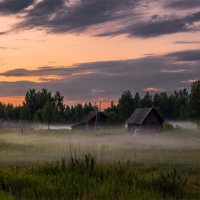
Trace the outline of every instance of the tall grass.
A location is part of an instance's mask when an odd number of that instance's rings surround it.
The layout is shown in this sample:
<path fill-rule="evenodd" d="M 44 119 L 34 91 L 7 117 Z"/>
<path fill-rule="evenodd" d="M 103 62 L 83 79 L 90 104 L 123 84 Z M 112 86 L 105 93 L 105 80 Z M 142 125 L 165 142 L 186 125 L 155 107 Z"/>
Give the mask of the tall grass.
<path fill-rule="evenodd" d="M 57 162 L 42 164 L 35 164 L 23 166 L 5 166 L 0 168 L 0 187 L 3 193 L 17 199 L 88 199 L 96 200 L 94 199 L 166 199 L 200 199 L 200 186 L 198 187 L 194 183 L 189 185 L 187 179 L 190 179 L 190 175 L 183 172 L 182 168 L 177 166 L 178 169 L 173 169 L 170 167 L 165 166 L 141 165 L 129 162 L 117 162 L 109 164 L 97 163 L 95 158 L 90 155 L 85 155 L 84 159 L 79 159 L 75 157 L 71 157 L 68 161 L 63 159 L 61 161 Z"/>
<path fill-rule="evenodd" d="M 77 131 L 72 132 L 64 131 L 31 131 L 27 133 L 19 133 L 12 130 L 0 133 L 0 199 L 78 199 L 95 199 L 163 199 L 200 199 L 200 148 L 199 143 L 200 135 L 198 130 L 178 130 L 157 135 L 144 135 L 132 136 L 122 130 L 109 129 L 95 132 Z"/>

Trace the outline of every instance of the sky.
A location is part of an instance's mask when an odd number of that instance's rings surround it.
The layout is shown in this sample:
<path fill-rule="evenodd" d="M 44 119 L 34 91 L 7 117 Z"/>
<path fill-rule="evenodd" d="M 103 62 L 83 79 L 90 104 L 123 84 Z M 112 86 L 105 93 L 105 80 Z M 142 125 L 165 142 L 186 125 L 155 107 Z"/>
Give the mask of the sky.
<path fill-rule="evenodd" d="M 124 90 L 130 90 L 133 94 L 140 91 L 141 95 L 148 91 L 152 93 L 165 91 L 169 93 L 173 91 L 185 88 L 189 90 L 192 82 L 200 78 L 200 0 L 75 0 L 0 0 L 0 101 L 17 105 L 22 103 L 26 91 L 32 88 L 40 89 L 46 88 L 53 92 L 60 91 L 65 97 L 65 101 L 69 104 L 88 102 L 97 102 L 101 101 L 107 104 L 112 100 L 117 100 Z"/>

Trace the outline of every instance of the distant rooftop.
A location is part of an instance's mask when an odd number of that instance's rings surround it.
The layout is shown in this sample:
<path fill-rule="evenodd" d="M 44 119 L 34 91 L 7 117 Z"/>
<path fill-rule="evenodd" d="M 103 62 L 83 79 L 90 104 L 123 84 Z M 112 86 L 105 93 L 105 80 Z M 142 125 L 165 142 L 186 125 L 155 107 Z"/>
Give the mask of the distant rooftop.
<path fill-rule="evenodd" d="M 164 122 L 163 118 L 161 117 L 153 107 L 149 108 L 140 108 L 136 109 L 133 113 L 128 119 L 126 122 L 128 124 L 132 124 L 139 125 L 143 124 L 144 121 L 148 116 L 151 112 L 151 111 L 155 110 L 155 111 L 159 117 Z"/>

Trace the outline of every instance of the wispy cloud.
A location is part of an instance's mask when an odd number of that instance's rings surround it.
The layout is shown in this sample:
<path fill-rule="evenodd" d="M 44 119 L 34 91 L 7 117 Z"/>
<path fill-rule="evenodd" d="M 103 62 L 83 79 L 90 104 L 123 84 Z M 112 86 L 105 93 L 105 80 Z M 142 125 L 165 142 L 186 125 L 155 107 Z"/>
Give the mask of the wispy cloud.
<path fill-rule="evenodd" d="M 10 47 L 0 46 L 0 50 L 15 50 L 20 48 L 14 47 Z"/>
<path fill-rule="evenodd" d="M 174 69 L 168 70 L 165 69 L 160 72 L 167 73 L 182 73 L 186 71 L 185 69 L 176 69 L 172 70 Z"/>
<path fill-rule="evenodd" d="M 189 14 L 185 16 L 176 16 L 172 15 L 164 16 L 163 17 L 158 15 L 152 17 L 146 20 L 140 19 L 142 20 L 136 21 L 136 22 L 125 27 L 123 27 L 117 30 L 104 32 L 97 35 L 100 36 L 115 36 L 121 34 L 127 34 L 132 37 L 133 36 L 135 36 L 145 38 L 160 36 L 170 34 L 185 32 L 197 31 L 200 30 L 200 27 L 198 23 L 200 19 L 200 12 L 196 12 L 196 13 Z"/>
<path fill-rule="evenodd" d="M 200 44 L 200 41 L 176 41 L 173 43 L 178 44 Z"/>
<path fill-rule="evenodd" d="M 184 32 L 199 31 L 200 27 L 199 23 L 200 17 L 200 13 L 198 9 L 192 9 L 196 8 L 200 5 L 199 0 L 176 0 L 172 2 L 168 2 L 161 0 L 156 1 L 154 0 L 101 0 L 80 0 L 76 1 L 62 0 L 40 0 L 42 1 L 26 0 L 3 0 L 0 4 L 0 14 L 23 14 L 19 16 L 20 22 L 13 27 L 13 30 L 30 29 L 42 29 L 49 33 L 58 33 L 62 34 L 67 33 L 86 33 L 102 37 L 109 36 L 115 36 L 123 34 L 133 37 L 139 37 L 146 38 Z M 179 14 L 181 9 L 188 9 L 188 12 Z M 159 4 L 159 9 L 154 9 L 155 1 L 157 6 Z M 174 10 L 177 10 L 176 14 L 174 14 Z"/>
<path fill-rule="evenodd" d="M 183 83 L 192 84 L 194 82 L 198 80 L 199 79 L 194 79 L 190 80 L 185 80 L 181 82 Z"/>
<path fill-rule="evenodd" d="M 195 80 L 200 71 L 199 65 L 200 63 L 196 58 L 196 54 L 198 54 L 200 50 L 193 50 L 189 57 L 185 57 L 185 51 L 179 52 L 175 52 L 170 54 L 159 56 L 147 56 L 142 58 L 129 60 L 83 63 L 77 64 L 74 66 L 67 66 L 55 67 L 45 66 L 34 70 L 20 69 L 11 70 L 0 74 L 0 75 L 8 78 L 13 77 L 22 78 L 27 77 L 27 80 L 14 82 L 4 81 L 0 82 L 1 96 L 18 95 L 23 96 L 28 89 L 33 88 L 40 89 L 44 87 L 54 91 L 59 89 L 61 93 L 67 97 L 76 101 L 80 100 L 85 101 L 89 101 L 103 96 L 106 98 L 118 98 L 121 93 L 125 90 L 131 90 L 132 92 L 139 91 L 143 94 L 147 90 L 151 92 L 160 91 L 171 91 L 175 89 L 179 89 L 184 87 L 189 88 L 189 82 L 186 80 Z M 192 57 L 195 62 L 178 63 L 179 60 L 188 60 L 192 61 Z M 30 81 L 30 78 L 34 77 L 38 80 L 42 77 L 40 81 Z M 60 78 L 51 78 L 52 76 L 58 77 Z"/>
<path fill-rule="evenodd" d="M 150 92 L 157 92 L 162 90 L 160 88 L 148 87 L 149 88 L 145 88 L 144 90 Z"/>
<path fill-rule="evenodd" d="M 171 53 L 167 55 L 170 57 L 174 57 L 179 61 L 200 61 L 200 49 L 196 49 L 198 50 L 188 50 L 177 52 Z"/>
<path fill-rule="evenodd" d="M 17 0 L 1 0 L 0 3 L 0 14 L 4 14 L 5 15 L 10 14 L 14 14 L 18 13 L 22 11 L 26 8 L 34 3 L 34 0 L 19 0 L 21 1 Z"/>
<path fill-rule="evenodd" d="M 167 2 L 166 1 L 165 6 L 166 8 L 181 9 L 188 9 L 195 8 L 195 9 L 199 7 L 200 9 L 200 1 L 198 0 L 175 0 Z"/>

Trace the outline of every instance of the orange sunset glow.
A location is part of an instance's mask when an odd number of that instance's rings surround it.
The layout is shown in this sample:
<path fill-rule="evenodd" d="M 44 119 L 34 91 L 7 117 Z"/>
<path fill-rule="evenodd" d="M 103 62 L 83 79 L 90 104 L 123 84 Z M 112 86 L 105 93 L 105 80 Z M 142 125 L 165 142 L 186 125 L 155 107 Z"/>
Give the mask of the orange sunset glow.
<path fill-rule="evenodd" d="M 190 80 L 196 80 L 199 76 L 200 41 L 199 10 L 197 4 L 179 4 L 179 0 L 174 4 L 169 1 L 131 1 L 127 4 L 111 0 L 109 5 L 104 1 L 74 1 L 62 0 L 56 1 L 52 0 L 30 1 L 22 0 L 20 5 L 14 0 L 12 4 L 8 4 L 6 0 L 1 0 L 0 5 L 0 17 L 1 21 L 0 32 L 0 73 L 1 101 L 7 103 L 21 104 L 27 90 L 31 88 L 47 88 L 54 92 L 60 90 L 66 99 L 70 98 L 74 102 L 83 102 L 88 101 L 95 102 L 95 99 L 102 98 L 106 106 L 108 101 L 117 99 L 124 90 L 130 90 L 134 93 L 138 91 L 143 95 L 146 91 L 153 92 L 165 91 L 169 92 L 174 89 L 188 88 Z"/>
<path fill-rule="evenodd" d="M 23 96 L 19 97 L 21 96 L 11 96 L 9 97 L 0 97 L 0 102 L 4 103 L 5 104 L 9 104 L 10 103 L 14 105 L 15 106 L 21 105 L 24 100 L 24 97 Z"/>
<path fill-rule="evenodd" d="M 200 0 L 0 0 L 0 200 L 23 199 L 33 200 L 42 199 L 52 200 L 67 199 L 103 200 L 160 199 L 200 199 Z"/>

